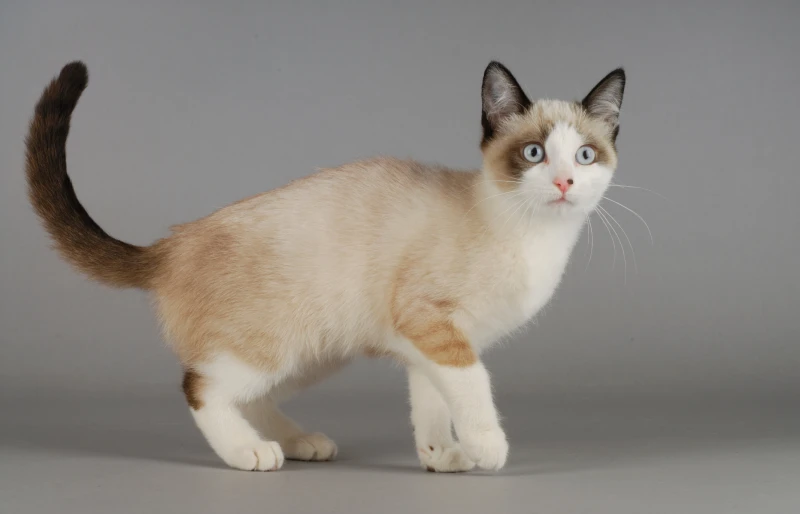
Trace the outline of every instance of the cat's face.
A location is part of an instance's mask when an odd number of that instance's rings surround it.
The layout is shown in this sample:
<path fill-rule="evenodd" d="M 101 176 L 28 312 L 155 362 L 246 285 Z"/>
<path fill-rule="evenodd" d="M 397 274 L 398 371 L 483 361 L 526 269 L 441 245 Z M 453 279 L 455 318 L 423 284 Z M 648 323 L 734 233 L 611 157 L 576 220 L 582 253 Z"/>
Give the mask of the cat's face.
<path fill-rule="evenodd" d="M 499 192 L 499 197 L 510 204 L 519 203 L 526 215 L 550 215 L 587 214 L 599 203 L 610 183 L 617 164 L 615 142 L 619 127 L 619 114 L 625 83 L 625 74 L 621 69 L 613 71 L 598 84 L 581 103 L 552 100 L 530 101 L 509 71 L 499 63 L 492 62 L 486 70 L 483 86 L 483 139 L 481 145 L 484 155 L 484 173 Z"/>

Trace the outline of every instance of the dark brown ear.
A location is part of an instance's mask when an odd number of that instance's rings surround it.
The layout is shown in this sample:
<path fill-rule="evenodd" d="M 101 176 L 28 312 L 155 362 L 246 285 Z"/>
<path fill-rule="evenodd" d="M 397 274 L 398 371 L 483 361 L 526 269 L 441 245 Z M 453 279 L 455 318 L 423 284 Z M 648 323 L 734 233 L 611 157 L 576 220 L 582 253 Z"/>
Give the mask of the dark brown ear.
<path fill-rule="evenodd" d="M 530 107 L 531 103 L 514 77 L 506 67 L 497 61 L 492 61 L 487 67 L 484 73 L 482 88 L 482 115 L 483 137 L 482 144 L 486 143 L 494 137 L 502 121 L 510 115 L 522 113 Z"/>
<path fill-rule="evenodd" d="M 603 121 L 611 127 L 615 134 L 617 133 L 619 124 L 619 115 L 623 97 L 626 81 L 626 76 L 623 68 L 618 68 L 607 75 L 600 81 L 582 101 L 582 105 L 590 115 Z"/>

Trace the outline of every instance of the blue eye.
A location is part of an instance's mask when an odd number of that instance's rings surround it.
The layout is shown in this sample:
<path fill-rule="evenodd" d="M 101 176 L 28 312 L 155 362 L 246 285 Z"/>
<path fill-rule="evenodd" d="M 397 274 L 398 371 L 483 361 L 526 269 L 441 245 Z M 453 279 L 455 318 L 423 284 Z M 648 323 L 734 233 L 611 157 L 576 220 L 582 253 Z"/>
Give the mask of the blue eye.
<path fill-rule="evenodd" d="M 578 149 L 575 157 L 577 162 L 582 165 L 587 165 L 591 164 L 595 161 L 596 157 L 596 153 L 594 149 L 590 146 L 583 146 Z"/>
<path fill-rule="evenodd" d="M 526 160 L 533 163 L 537 163 L 541 162 L 544 158 L 545 154 L 544 150 L 542 146 L 538 144 L 529 144 L 523 148 L 523 155 Z"/>

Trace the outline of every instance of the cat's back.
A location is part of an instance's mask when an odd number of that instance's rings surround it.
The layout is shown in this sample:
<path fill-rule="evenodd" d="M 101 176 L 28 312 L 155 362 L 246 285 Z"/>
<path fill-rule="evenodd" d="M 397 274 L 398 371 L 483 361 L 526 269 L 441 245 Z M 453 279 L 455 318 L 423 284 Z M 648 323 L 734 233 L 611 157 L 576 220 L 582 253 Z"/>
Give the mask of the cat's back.
<path fill-rule="evenodd" d="M 196 221 L 172 227 L 174 233 L 203 232 L 220 226 L 234 226 L 240 229 L 247 227 L 265 229 L 306 225 L 313 229 L 313 224 L 338 225 L 365 225 L 378 218 L 386 220 L 394 214 L 405 216 L 437 206 L 449 209 L 458 209 L 469 202 L 469 193 L 477 175 L 411 160 L 388 157 L 374 157 L 320 170 L 308 176 L 294 180 L 284 186 L 241 200 Z"/>
<path fill-rule="evenodd" d="M 333 269 L 340 267 L 360 266 L 370 259 L 385 258 L 402 253 L 402 247 L 421 232 L 432 230 L 431 221 L 458 217 L 471 205 L 470 194 L 477 175 L 413 161 L 386 157 L 378 157 L 357 161 L 333 168 L 327 168 L 283 186 L 237 202 L 195 221 L 172 227 L 173 235 L 165 242 L 170 251 L 173 271 L 196 269 L 200 265 L 212 267 L 224 266 L 228 269 L 250 262 L 266 262 L 275 268 L 300 266 Z"/>
<path fill-rule="evenodd" d="M 459 194 L 474 181 L 476 174 L 454 170 L 440 166 L 412 160 L 381 156 L 359 160 L 335 167 L 321 169 L 313 174 L 293 181 L 286 185 L 234 204 L 230 208 L 230 213 L 241 211 L 273 211 L 286 208 L 294 211 L 308 207 L 310 201 L 321 209 L 332 207 L 347 211 L 357 208 L 375 208 L 405 205 L 409 202 L 424 200 L 437 200 L 444 203 L 459 199 Z"/>

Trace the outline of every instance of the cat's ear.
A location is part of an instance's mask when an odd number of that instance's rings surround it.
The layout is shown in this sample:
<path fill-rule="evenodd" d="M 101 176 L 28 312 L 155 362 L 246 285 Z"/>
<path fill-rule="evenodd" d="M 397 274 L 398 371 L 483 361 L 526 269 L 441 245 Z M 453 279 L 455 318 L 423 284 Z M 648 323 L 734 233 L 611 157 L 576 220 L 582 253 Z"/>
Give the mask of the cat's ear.
<path fill-rule="evenodd" d="M 483 143 L 487 142 L 493 138 L 503 120 L 512 114 L 521 114 L 530 107 L 531 103 L 514 77 L 506 67 L 497 61 L 492 61 L 487 67 L 484 73 L 482 88 L 482 111 Z"/>
<path fill-rule="evenodd" d="M 622 103 L 626 79 L 625 71 L 621 68 L 618 68 L 607 75 L 597 84 L 583 100 L 582 104 L 584 108 L 590 115 L 603 121 L 609 125 L 616 135 L 619 124 L 619 114 Z"/>

